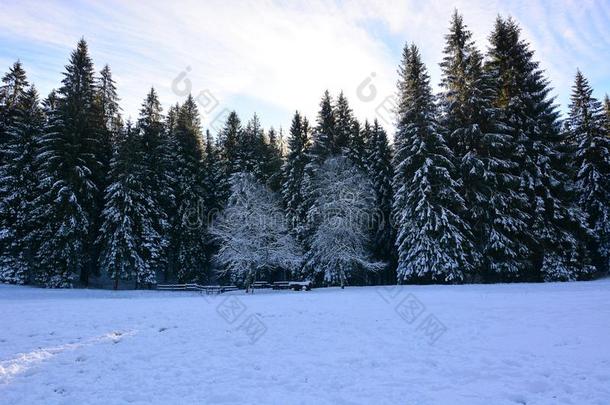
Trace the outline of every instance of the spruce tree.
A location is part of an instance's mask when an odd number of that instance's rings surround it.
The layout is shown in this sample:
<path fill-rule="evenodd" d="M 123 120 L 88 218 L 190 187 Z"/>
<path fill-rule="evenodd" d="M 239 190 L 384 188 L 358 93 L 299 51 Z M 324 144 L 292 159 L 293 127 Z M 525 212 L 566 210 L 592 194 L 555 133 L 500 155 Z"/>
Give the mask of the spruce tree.
<path fill-rule="evenodd" d="M 4 164 L 0 165 L 0 209 L 2 213 L 0 225 L 2 252 L 0 259 L 0 281 L 22 284 L 32 281 L 34 275 L 35 263 L 33 259 L 35 248 L 33 233 L 35 226 L 32 220 L 34 207 L 38 193 L 39 182 L 36 173 L 36 156 L 44 126 L 44 115 L 39 103 L 37 92 L 33 86 L 24 91 L 13 103 L 14 110 L 9 124 L 6 129 L 6 140 L 2 151 Z"/>
<path fill-rule="evenodd" d="M 147 193 L 145 182 L 147 176 L 142 135 L 128 123 L 124 133 L 116 141 L 115 151 L 111 162 L 110 183 L 105 194 L 105 206 L 102 214 L 103 222 L 98 243 L 102 246 L 99 262 L 100 267 L 114 282 L 114 289 L 118 288 L 120 280 L 135 280 L 138 286 L 156 284 L 155 264 L 159 262 L 163 247 L 162 238 L 156 229 L 154 212 L 156 203 Z"/>
<path fill-rule="evenodd" d="M 461 282 L 472 269 L 471 253 L 474 249 L 471 239 L 469 226 L 460 218 L 465 209 L 464 202 L 458 192 L 458 183 L 452 178 L 454 157 L 444 141 L 442 130 L 437 121 L 437 113 L 426 70 L 416 46 L 412 45 L 402 53 L 405 57 L 400 70 L 398 113 L 396 137 L 397 148 L 394 162 L 395 174 L 393 183 L 395 196 L 393 208 L 397 222 L 398 282 L 415 281 Z"/>
<path fill-rule="evenodd" d="M 334 126 L 332 143 L 334 153 L 342 153 L 347 155 L 354 128 L 354 119 L 352 110 L 349 105 L 349 103 L 343 92 L 340 93 L 334 106 L 334 111 L 333 115 L 334 119 Z M 327 94 L 326 92 L 322 107 L 324 108 Z"/>
<path fill-rule="evenodd" d="M 604 127 L 606 134 L 606 136 L 610 138 L 610 97 L 606 94 L 604 101 L 603 109 L 604 111 Z"/>
<path fill-rule="evenodd" d="M 29 85 L 27 80 L 26 73 L 20 61 L 16 61 L 2 79 L 0 87 L 0 150 L 3 150 L 8 136 L 6 131 L 17 111 L 18 105 L 20 98 Z M 0 160 L 0 166 L 4 163 L 4 160 Z M 0 153 L 0 159 L 4 158 Z"/>
<path fill-rule="evenodd" d="M 149 243 L 156 243 L 155 250 L 164 253 L 169 243 L 170 222 L 169 213 L 173 211 L 174 205 L 173 181 L 175 145 L 163 122 L 162 108 L 155 90 L 152 87 L 142 104 L 136 130 L 141 141 L 140 143 L 142 158 L 141 167 L 143 176 L 141 180 L 144 194 L 152 202 L 148 213 L 154 231 L 151 235 L 158 234 L 160 238 L 156 238 Z M 148 264 L 155 272 L 166 270 L 167 261 L 165 253 L 154 256 L 157 260 Z"/>
<path fill-rule="evenodd" d="M 263 166 L 265 142 L 264 131 L 257 115 L 255 114 L 247 123 L 237 138 L 237 149 L 235 159 L 235 169 L 241 173 L 252 173 L 258 181 L 265 182 L 266 180 Z"/>
<path fill-rule="evenodd" d="M 47 127 L 37 159 L 40 164 L 38 175 L 42 183 L 42 198 L 45 202 L 37 212 L 37 221 L 42 225 L 39 231 L 40 246 L 36 258 L 44 270 L 39 274 L 39 281 L 50 287 L 68 287 L 80 278 L 81 282 L 87 283 L 92 259 L 96 214 L 99 210 L 99 173 L 101 165 L 99 153 L 99 130 L 95 106 L 95 86 L 92 61 L 89 56 L 86 42 L 81 40 L 72 54 L 53 109 L 48 114 Z"/>
<path fill-rule="evenodd" d="M 366 165 L 375 195 L 375 209 L 373 219 L 373 236 L 372 240 L 374 257 L 381 261 L 390 263 L 384 282 L 389 283 L 394 282 L 396 278 L 392 274 L 394 258 L 394 232 L 391 221 L 392 203 L 393 194 L 392 189 L 393 170 L 392 163 L 392 150 L 386 132 L 376 119 L 371 127 L 369 122 L 365 122 L 363 133 L 367 143 L 367 152 Z"/>
<path fill-rule="evenodd" d="M 476 250 L 473 255 L 473 266 L 484 273 L 491 267 L 500 271 L 497 265 L 510 264 L 513 249 L 517 244 L 510 232 L 510 225 L 504 226 L 497 218 L 510 218 L 511 223 L 523 226 L 522 214 L 518 209 L 520 201 L 514 201 L 519 194 L 508 186 L 516 183 L 517 177 L 511 177 L 510 169 L 516 169 L 516 163 L 510 160 L 511 138 L 495 125 L 494 116 L 496 111 L 492 108 L 493 92 L 483 69 L 482 58 L 462 17 L 456 10 L 451 19 L 449 33 L 445 36 L 446 42 L 441 69 L 442 73 L 440 102 L 442 124 L 446 131 L 446 143 L 455 155 L 456 176 L 460 184 L 459 190 L 468 208 L 464 213 L 464 220 L 470 225 Z"/>
<path fill-rule="evenodd" d="M 527 246 L 527 250 L 521 255 L 526 261 L 519 275 L 524 280 L 570 280 L 587 276 L 591 270 L 585 242 L 588 234 L 585 217 L 573 199 L 574 191 L 571 183 L 568 156 L 560 150 L 565 140 L 561 135 L 556 108 L 549 96 L 550 88 L 527 43 L 520 36 L 520 29 L 512 19 L 505 20 L 499 17 L 490 38 L 491 44 L 486 67 L 494 84 L 494 104 L 499 110 L 498 121 L 512 138 L 515 145 L 514 155 L 518 166 L 516 173 L 519 177 L 519 191 L 526 196 L 526 211 L 531 219 L 529 226 L 517 231 L 517 237 Z"/>
<path fill-rule="evenodd" d="M 360 171 L 367 172 L 367 152 L 366 137 L 357 119 L 354 118 L 350 135 L 348 148 L 347 149 L 347 156 L 356 166 Z"/>
<path fill-rule="evenodd" d="M 203 182 L 203 156 L 204 152 L 202 138 L 199 113 L 195 101 L 191 95 L 179 109 L 174 131 L 177 145 L 175 191 L 177 215 L 174 219 L 171 244 L 173 251 L 174 262 L 172 268 L 179 281 L 194 281 L 206 279 L 205 269 L 207 262 L 205 254 L 205 233 L 206 209 L 204 205 Z"/>
<path fill-rule="evenodd" d="M 325 159 L 338 153 L 336 146 L 335 136 L 336 126 L 336 118 L 331 97 L 327 89 L 324 94 L 320 103 L 320 109 L 318 115 L 316 128 L 314 130 L 312 142 L 309 152 L 310 160 L 320 163 L 324 161 Z"/>
<path fill-rule="evenodd" d="M 209 130 L 206 133 L 205 152 L 205 156 L 203 164 L 204 176 L 203 188 L 206 208 L 210 211 L 218 211 L 223 208 L 224 202 L 220 186 L 224 180 L 224 177 L 220 145 L 213 138 Z"/>
<path fill-rule="evenodd" d="M 227 177 L 238 171 L 237 163 L 238 155 L 238 143 L 241 136 L 242 128 L 241 122 L 236 112 L 232 111 L 227 118 L 227 120 L 223 128 L 219 134 L 219 139 L 222 149 L 222 156 L 226 166 Z"/>
<path fill-rule="evenodd" d="M 593 90 L 581 72 L 577 71 L 574 85 L 572 91 L 570 109 L 567 125 L 570 137 L 576 145 L 575 163 L 576 169 L 576 181 L 578 196 L 578 202 L 588 215 L 588 224 L 593 233 L 591 250 L 594 254 L 595 263 L 600 271 L 607 272 L 610 267 L 610 138 L 607 131 L 604 127 L 604 113 L 602 104 L 592 96 Z"/>
<path fill-rule="evenodd" d="M 337 156 L 341 154 L 341 150 L 335 147 L 336 118 L 332 100 L 328 91 L 325 92 L 320 103 L 320 108 L 317 119 L 317 124 L 313 131 L 312 141 L 310 146 L 307 151 L 307 165 L 305 166 L 302 185 L 302 192 L 303 198 L 300 204 L 299 212 L 309 212 L 315 201 L 316 196 L 319 192 L 316 178 L 321 178 L 318 172 L 326 160 Z M 299 238 L 304 242 L 306 247 L 314 232 L 316 225 L 307 219 L 304 225 L 299 232 Z"/>
<path fill-rule="evenodd" d="M 281 192 L 289 227 L 299 236 L 302 231 L 306 218 L 306 211 L 304 208 L 304 198 L 303 182 L 305 170 L 308 161 L 307 150 L 309 145 L 308 134 L 304 125 L 304 120 L 298 111 L 293 116 L 288 139 L 288 154 L 285 162 L 282 168 L 282 174 L 283 182 Z"/>
<path fill-rule="evenodd" d="M 283 162 L 283 153 L 281 149 L 281 135 L 277 133 L 273 127 L 268 130 L 267 138 L 263 144 L 263 155 L 261 163 L 264 183 L 271 191 L 276 192 L 280 191 L 282 180 L 282 174 L 281 170 Z"/>
<path fill-rule="evenodd" d="M 112 153 L 112 144 L 118 133 L 121 126 L 121 122 L 119 102 L 115 81 L 113 80 L 111 71 L 109 66 L 105 65 L 96 81 L 96 87 L 95 102 L 100 121 L 99 143 L 100 149 L 99 154 L 102 165 L 102 169 L 100 174 L 102 177 L 101 182 L 105 181 L 104 174 L 108 172 L 109 164 Z"/>

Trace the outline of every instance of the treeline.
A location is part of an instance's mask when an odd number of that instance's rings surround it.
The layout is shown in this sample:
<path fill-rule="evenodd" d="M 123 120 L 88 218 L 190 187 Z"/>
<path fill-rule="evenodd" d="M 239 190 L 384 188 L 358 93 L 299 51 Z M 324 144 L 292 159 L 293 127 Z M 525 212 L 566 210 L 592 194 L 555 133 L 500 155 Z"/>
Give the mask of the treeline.
<path fill-rule="evenodd" d="M 258 278 L 305 278 L 328 284 L 419 283 L 579 280 L 608 272 L 610 264 L 610 100 L 598 101 L 584 76 L 577 71 L 567 118 L 560 118 L 548 81 L 514 20 L 497 18 L 485 55 L 479 51 L 458 12 L 452 17 L 441 64 L 441 94 L 433 94 L 428 74 L 416 45 L 405 45 L 399 70 L 395 135 L 392 144 L 378 121 L 359 123 L 344 95 L 324 94 L 315 124 L 296 111 L 286 141 L 281 131 L 263 129 L 256 115 L 244 124 L 233 111 L 216 137 L 202 130 L 196 101 L 190 96 L 164 113 L 153 88 L 144 99 L 136 122 L 122 120 L 115 84 L 108 65 L 96 74 L 84 39 L 79 42 L 68 63 L 61 86 L 42 101 L 18 61 L 3 78 L 0 90 L 0 281 L 59 287 L 88 284 L 91 278 L 103 275 L 115 281 L 132 280 L 139 288 L 170 280 L 208 282 L 219 277 L 247 284 Z"/>

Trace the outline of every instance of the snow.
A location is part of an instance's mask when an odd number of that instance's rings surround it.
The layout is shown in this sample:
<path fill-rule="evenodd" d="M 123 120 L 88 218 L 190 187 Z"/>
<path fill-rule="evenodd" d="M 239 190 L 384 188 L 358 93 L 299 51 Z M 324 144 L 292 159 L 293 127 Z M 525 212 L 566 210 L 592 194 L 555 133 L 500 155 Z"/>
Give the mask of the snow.
<path fill-rule="evenodd" d="M 240 291 L 215 297 L 190 293 L 147 291 L 48 290 L 0 285 L 0 404 L 147 403 L 262 404 L 430 404 L 607 404 L 610 398 L 610 304 L 610 279 L 592 282 L 531 284 L 447 286 L 360 287 L 316 289 L 309 292 L 259 291 L 249 296 Z"/>

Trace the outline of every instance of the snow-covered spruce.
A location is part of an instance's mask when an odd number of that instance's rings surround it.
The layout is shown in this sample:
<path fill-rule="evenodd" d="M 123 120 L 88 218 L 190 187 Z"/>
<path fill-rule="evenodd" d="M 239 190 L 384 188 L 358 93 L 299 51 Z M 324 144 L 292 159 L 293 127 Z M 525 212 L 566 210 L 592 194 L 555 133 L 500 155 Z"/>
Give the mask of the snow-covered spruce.
<path fill-rule="evenodd" d="M 398 269 L 397 274 L 399 282 L 417 280 L 424 281 L 461 282 L 472 269 L 472 253 L 475 249 L 468 224 L 460 217 L 465 209 L 463 200 L 457 190 L 459 185 L 452 177 L 454 170 L 452 153 L 446 145 L 436 118 L 436 110 L 426 70 L 416 46 L 405 47 L 400 73 L 397 130 L 395 135 L 396 153 L 394 159 L 395 174 L 393 183 L 394 195 L 393 210 L 397 228 Z"/>
<path fill-rule="evenodd" d="M 86 283 L 91 269 L 94 265 L 92 256 L 95 233 L 96 213 L 99 213 L 101 172 L 99 133 L 99 112 L 96 108 L 96 91 L 92 61 L 89 56 L 86 41 L 80 40 L 67 66 L 63 84 L 53 101 L 48 103 L 46 127 L 37 159 L 39 166 L 37 174 L 41 182 L 41 195 L 34 214 L 34 219 L 40 226 L 37 231 L 37 237 L 40 243 L 37 253 L 37 260 L 42 269 L 37 275 L 38 282 L 50 287 L 69 287 L 79 279 Z"/>
<path fill-rule="evenodd" d="M 376 214 L 373 220 L 373 230 L 372 246 L 375 258 L 390 263 L 394 262 L 394 232 L 391 221 L 392 201 L 393 196 L 392 187 L 393 170 L 392 163 L 392 148 L 388 140 L 387 134 L 376 119 L 371 127 L 366 121 L 362 132 L 366 143 L 366 158 L 365 165 L 375 196 L 375 210 Z M 389 273 L 384 281 L 390 283 L 395 282 L 395 277 Z M 392 268 L 393 264 L 387 267 Z"/>
<path fill-rule="evenodd" d="M 14 110 L 11 114 L 11 118 L 6 127 L 6 138 L 2 153 L 4 163 L 0 166 L 0 217 L 0 244 L 2 251 L 0 258 L 0 281 L 21 284 L 28 282 L 34 278 L 35 266 L 35 243 L 34 232 L 36 225 L 33 221 L 33 212 L 38 194 L 39 181 L 36 175 L 36 155 L 44 125 L 44 117 L 35 88 L 32 86 L 21 93 L 15 101 Z"/>
<path fill-rule="evenodd" d="M 288 154 L 282 168 L 282 184 L 281 193 L 285 209 L 289 228 L 298 236 L 305 225 L 306 217 L 306 213 L 303 202 L 304 198 L 303 181 L 306 166 L 308 161 L 307 150 L 309 143 L 308 125 L 306 120 L 297 110 L 292 120 L 288 141 Z"/>
<path fill-rule="evenodd" d="M 219 250 L 214 259 L 222 265 L 221 275 L 229 275 L 233 281 L 249 285 L 257 279 L 265 276 L 274 269 L 296 270 L 301 263 L 302 254 L 296 241 L 289 232 L 279 199 L 275 194 L 257 181 L 252 173 L 235 173 L 231 179 L 231 194 L 226 208 L 211 226 L 209 232 L 218 240 Z"/>
<path fill-rule="evenodd" d="M 165 241 L 156 229 L 155 200 L 147 191 L 145 180 L 146 176 L 142 136 L 128 123 L 117 142 L 116 150 L 111 161 L 110 184 L 106 190 L 105 205 L 102 215 L 104 221 L 101 228 L 99 242 L 101 246 L 100 267 L 114 282 L 114 287 L 117 288 L 120 280 L 136 280 L 138 286 L 156 284 L 156 277 L 154 264 L 159 262 Z"/>
<path fill-rule="evenodd" d="M 207 265 L 205 238 L 206 212 L 203 182 L 204 176 L 203 163 L 204 149 L 202 138 L 199 114 L 195 100 L 190 95 L 185 102 L 177 111 L 176 122 L 170 134 L 175 143 L 174 160 L 171 170 L 173 180 L 176 214 L 172 219 L 170 235 L 170 270 L 179 281 L 203 280 L 207 277 L 204 271 Z"/>
<path fill-rule="evenodd" d="M 567 121 L 568 136 L 576 146 L 575 162 L 578 202 L 588 215 L 589 225 L 593 233 L 591 249 L 598 269 L 603 272 L 607 272 L 610 268 L 610 126 L 604 127 L 604 119 L 608 120 L 605 125 L 610 124 L 610 102 L 606 98 L 606 116 L 600 102 L 592 96 L 593 91 L 585 77 L 578 70 L 572 92 L 569 117 Z"/>
<path fill-rule="evenodd" d="M 571 178 L 569 155 L 561 151 L 566 139 L 561 136 L 557 110 L 553 100 L 549 95 L 550 87 L 527 42 L 521 38 L 520 29 L 514 20 L 498 17 L 490 39 L 491 43 L 486 68 L 494 85 L 494 104 L 500 108 L 496 118 L 501 129 L 511 136 L 514 147 L 512 158 L 517 164 L 512 173 L 518 176 L 517 192 L 525 197 L 525 212 L 532 222 L 522 228 L 519 221 L 508 225 L 517 229 L 512 233 L 515 239 L 527 246 L 527 250 L 514 250 L 516 259 L 522 263 L 515 273 L 516 278 L 524 280 L 571 280 L 588 277 L 592 269 L 586 245 L 589 233 L 584 212 L 577 206 Z M 515 201 L 516 207 L 521 201 Z"/>

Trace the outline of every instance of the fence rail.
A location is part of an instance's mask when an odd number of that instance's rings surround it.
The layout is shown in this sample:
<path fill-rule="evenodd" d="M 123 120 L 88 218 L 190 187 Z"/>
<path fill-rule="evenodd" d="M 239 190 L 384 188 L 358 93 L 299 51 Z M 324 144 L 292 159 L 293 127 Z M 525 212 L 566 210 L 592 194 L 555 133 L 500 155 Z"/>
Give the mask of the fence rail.
<path fill-rule="evenodd" d="M 238 290 L 238 287 L 232 285 L 230 286 L 210 285 L 188 284 L 157 284 L 156 289 L 163 291 L 196 291 L 208 294 L 218 294 L 230 291 Z"/>

